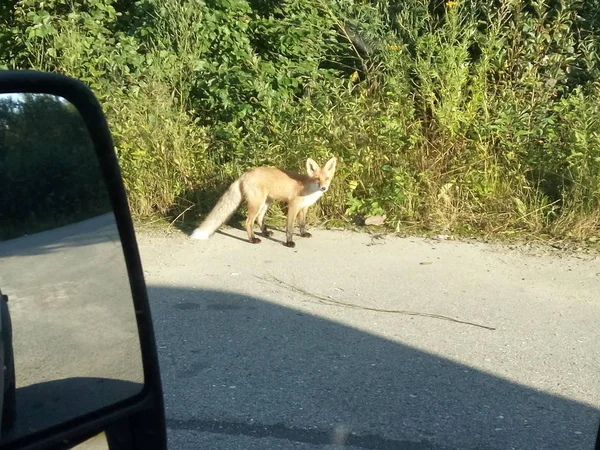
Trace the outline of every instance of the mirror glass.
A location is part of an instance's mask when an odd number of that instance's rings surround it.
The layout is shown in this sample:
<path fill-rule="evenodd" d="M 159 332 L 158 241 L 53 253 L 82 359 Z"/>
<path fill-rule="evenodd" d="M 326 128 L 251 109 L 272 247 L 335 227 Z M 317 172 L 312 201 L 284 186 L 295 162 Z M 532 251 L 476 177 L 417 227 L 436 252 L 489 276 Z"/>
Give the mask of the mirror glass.
<path fill-rule="evenodd" d="M 0 396 L 2 419 L 1 443 L 47 428 L 137 394 L 143 388 L 143 372 L 136 319 L 125 262 L 115 220 L 95 150 L 82 118 L 76 108 L 63 98 L 41 94 L 0 94 L 0 289 L 3 295 L 0 305 L 1 334 L 0 353 L 4 376 L 0 378 Z"/>

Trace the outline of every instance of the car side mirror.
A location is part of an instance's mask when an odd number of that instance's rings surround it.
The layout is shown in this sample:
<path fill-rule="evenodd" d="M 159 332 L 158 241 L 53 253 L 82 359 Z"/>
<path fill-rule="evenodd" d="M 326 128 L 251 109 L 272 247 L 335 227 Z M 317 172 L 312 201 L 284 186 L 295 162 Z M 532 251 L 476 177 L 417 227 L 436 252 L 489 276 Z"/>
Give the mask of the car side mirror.
<path fill-rule="evenodd" d="M 103 431 L 114 448 L 166 449 L 166 433 L 162 392 L 153 327 L 141 263 L 120 170 L 105 116 L 94 94 L 81 82 L 61 75 L 26 71 L 5 71 L 0 73 L 0 360 L 4 369 L 0 381 L 1 449 L 24 448 L 70 448 Z"/>

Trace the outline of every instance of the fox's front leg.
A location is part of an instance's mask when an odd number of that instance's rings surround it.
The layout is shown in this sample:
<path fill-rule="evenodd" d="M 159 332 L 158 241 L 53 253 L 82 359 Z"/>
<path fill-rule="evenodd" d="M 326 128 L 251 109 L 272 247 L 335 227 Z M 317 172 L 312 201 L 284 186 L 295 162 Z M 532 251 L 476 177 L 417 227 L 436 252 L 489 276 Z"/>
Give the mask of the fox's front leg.
<path fill-rule="evenodd" d="M 306 238 L 310 238 L 312 235 L 306 231 L 306 219 L 307 211 L 307 207 L 300 210 L 298 218 L 299 218 L 300 236 Z"/>
<path fill-rule="evenodd" d="M 284 245 L 291 248 L 295 247 L 295 243 L 293 240 L 293 230 L 295 219 L 298 214 L 299 210 L 298 206 L 294 204 L 290 204 L 288 208 L 287 222 L 286 229 L 286 241 Z"/>

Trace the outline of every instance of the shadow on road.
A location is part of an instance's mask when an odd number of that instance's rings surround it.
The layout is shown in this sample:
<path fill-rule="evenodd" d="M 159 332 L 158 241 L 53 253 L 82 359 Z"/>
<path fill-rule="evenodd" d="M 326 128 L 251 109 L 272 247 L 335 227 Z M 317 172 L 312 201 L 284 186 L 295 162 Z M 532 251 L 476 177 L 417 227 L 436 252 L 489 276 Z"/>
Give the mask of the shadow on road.
<path fill-rule="evenodd" d="M 298 443 L 325 445 L 337 442 L 354 448 L 428 450 L 455 449 L 593 449 L 600 411 L 590 406 L 535 390 L 432 354 L 355 329 L 255 298 L 226 292 L 156 286 L 149 286 L 164 386 L 170 441 L 174 448 L 188 448 L 190 437 L 179 437 L 184 431 L 256 438 L 274 438 Z"/>
<path fill-rule="evenodd" d="M 42 430 L 74 418 L 100 409 L 131 397 L 141 392 L 143 385 L 139 383 L 114 379 L 87 377 L 75 377 L 33 384 L 28 386 L 17 388 L 16 394 L 17 402 L 17 419 L 14 427 L 9 431 L 3 432 L 2 439 L 3 444 L 29 433 Z"/>

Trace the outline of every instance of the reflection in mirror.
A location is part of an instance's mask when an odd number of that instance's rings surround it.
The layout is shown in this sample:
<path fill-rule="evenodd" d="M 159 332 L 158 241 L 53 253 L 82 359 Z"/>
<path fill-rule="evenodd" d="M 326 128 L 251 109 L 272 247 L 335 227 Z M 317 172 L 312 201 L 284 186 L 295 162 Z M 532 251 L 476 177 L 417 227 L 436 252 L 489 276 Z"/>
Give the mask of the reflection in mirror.
<path fill-rule="evenodd" d="M 143 374 L 136 320 L 124 257 L 114 217 L 93 144 L 77 109 L 62 98 L 46 95 L 0 94 L 0 288 L 2 292 L 0 356 L 3 360 L 4 377 L 0 377 L 0 410 L 2 414 L 2 443 L 65 421 L 127 398 L 139 392 L 142 388 Z"/>

